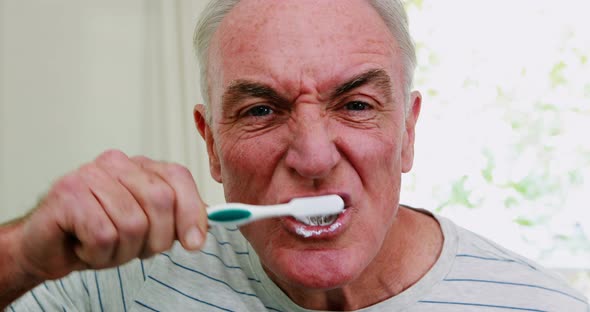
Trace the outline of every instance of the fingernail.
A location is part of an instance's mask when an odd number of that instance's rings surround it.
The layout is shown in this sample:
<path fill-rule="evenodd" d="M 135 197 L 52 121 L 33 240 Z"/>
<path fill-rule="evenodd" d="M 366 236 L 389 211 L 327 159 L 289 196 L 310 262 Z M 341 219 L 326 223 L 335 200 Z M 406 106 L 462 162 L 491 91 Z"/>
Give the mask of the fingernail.
<path fill-rule="evenodd" d="M 185 248 L 189 249 L 190 250 L 195 250 L 199 248 L 203 239 L 202 235 L 198 228 L 196 227 L 191 227 L 187 232 L 185 236 Z"/>

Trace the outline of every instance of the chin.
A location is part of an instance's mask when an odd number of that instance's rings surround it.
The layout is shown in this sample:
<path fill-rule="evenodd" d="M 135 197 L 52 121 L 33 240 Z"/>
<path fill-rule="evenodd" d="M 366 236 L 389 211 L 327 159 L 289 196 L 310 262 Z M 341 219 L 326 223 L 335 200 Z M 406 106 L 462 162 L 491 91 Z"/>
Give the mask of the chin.
<path fill-rule="evenodd" d="M 282 287 L 286 286 L 307 289 L 326 290 L 338 288 L 342 287 L 352 282 L 361 274 L 364 269 L 363 261 L 356 254 L 340 250 L 287 250 L 276 253 L 278 254 L 265 265 L 265 270 L 270 274 L 272 279 Z"/>

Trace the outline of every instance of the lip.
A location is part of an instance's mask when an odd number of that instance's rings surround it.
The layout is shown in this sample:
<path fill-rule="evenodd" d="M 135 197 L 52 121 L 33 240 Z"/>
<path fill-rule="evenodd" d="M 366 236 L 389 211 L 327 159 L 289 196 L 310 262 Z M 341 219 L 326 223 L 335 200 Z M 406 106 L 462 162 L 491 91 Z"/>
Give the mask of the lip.
<path fill-rule="evenodd" d="M 323 240 L 335 238 L 345 231 L 350 223 L 352 210 L 353 210 L 350 203 L 350 195 L 344 193 L 334 192 L 328 193 L 316 194 L 307 194 L 299 196 L 292 196 L 283 202 L 288 202 L 293 198 L 300 197 L 317 196 L 334 194 L 338 195 L 343 199 L 345 206 L 344 205 L 345 210 L 339 215 L 335 222 L 328 226 L 323 226 L 307 225 L 298 221 L 293 217 L 284 217 L 280 219 L 282 224 L 286 231 L 302 239 L 308 239 Z"/>
<path fill-rule="evenodd" d="M 321 240 L 325 240 L 335 238 L 345 231 L 350 223 L 351 218 L 352 208 L 345 207 L 347 209 L 340 214 L 335 222 L 328 226 L 321 226 L 307 225 L 298 221 L 292 217 L 287 217 L 281 218 L 281 222 L 286 231 L 302 239 Z"/>

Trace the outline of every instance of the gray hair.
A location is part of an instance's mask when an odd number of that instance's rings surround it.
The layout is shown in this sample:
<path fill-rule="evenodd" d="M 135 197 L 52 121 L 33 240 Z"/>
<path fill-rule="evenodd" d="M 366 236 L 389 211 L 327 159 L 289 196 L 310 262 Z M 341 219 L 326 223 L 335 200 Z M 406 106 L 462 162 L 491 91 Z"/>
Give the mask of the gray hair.
<path fill-rule="evenodd" d="M 402 61 L 404 76 L 404 84 L 403 95 L 407 111 L 409 108 L 409 95 L 412 87 L 414 72 L 416 65 L 416 55 L 415 46 L 409 33 L 409 28 L 407 15 L 401 0 L 368 0 L 382 18 L 399 45 L 402 53 Z M 224 18 L 240 0 L 211 0 L 207 5 L 201 15 L 195 29 L 193 41 L 195 52 L 199 63 L 201 82 L 201 91 L 205 105 L 208 106 L 210 102 L 210 91 L 208 83 L 208 51 L 212 37 Z M 207 120 L 210 121 L 210 109 L 207 109 Z"/>

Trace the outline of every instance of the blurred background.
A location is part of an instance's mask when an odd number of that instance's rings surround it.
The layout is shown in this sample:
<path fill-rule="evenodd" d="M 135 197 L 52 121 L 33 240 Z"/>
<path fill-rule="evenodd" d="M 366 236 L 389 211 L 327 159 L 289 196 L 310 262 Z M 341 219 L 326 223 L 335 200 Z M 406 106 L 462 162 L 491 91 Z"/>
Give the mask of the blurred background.
<path fill-rule="evenodd" d="M 584 16 L 590 7 L 587 0 L 496 0 L 407 0 L 406 4 L 419 58 L 415 87 L 424 94 L 423 106 L 417 132 L 416 160 L 413 171 L 403 177 L 402 203 L 422 207 L 449 217 L 460 224 L 565 275 L 572 284 L 590 297 L 590 207 L 586 200 L 590 192 L 590 20 Z M 206 151 L 192 121 L 192 108 L 201 98 L 198 88 L 199 78 L 192 48 L 192 31 L 205 0 L 102 0 L 0 0 L 0 223 L 22 215 L 32 208 L 55 179 L 113 147 L 132 155 L 141 154 L 157 159 L 179 162 L 191 170 L 206 201 L 210 203 L 223 201 L 222 188 L 209 177 Z"/>

